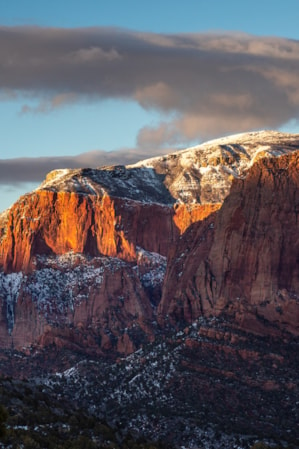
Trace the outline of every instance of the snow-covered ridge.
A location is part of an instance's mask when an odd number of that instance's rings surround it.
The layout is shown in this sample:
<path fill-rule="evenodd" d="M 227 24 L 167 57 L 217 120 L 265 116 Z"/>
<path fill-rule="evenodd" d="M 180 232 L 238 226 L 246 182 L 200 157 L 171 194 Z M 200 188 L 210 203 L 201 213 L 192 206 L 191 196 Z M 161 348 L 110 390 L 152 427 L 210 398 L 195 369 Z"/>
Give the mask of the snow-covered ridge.
<path fill-rule="evenodd" d="M 58 192 L 73 192 L 79 194 L 90 195 L 94 195 L 102 197 L 106 195 L 150 203 L 171 204 L 175 201 L 169 193 L 163 182 L 163 176 L 157 174 L 154 169 L 145 167 L 143 168 L 126 167 L 121 165 L 104 167 L 94 169 L 90 168 L 62 170 L 57 170 L 49 173 L 45 181 L 41 184 L 37 190 L 48 190 Z"/>
<path fill-rule="evenodd" d="M 299 134 L 283 133 L 284 132 L 262 130 L 264 131 L 252 132 L 246 132 L 219 138 L 204 142 L 204 143 L 175 152 L 165 156 L 155 157 L 140 161 L 130 166 L 135 167 L 139 167 L 143 166 L 150 167 L 154 167 L 160 161 L 164 160 L 169 157 L 176 155 L 179 157 L 187 154 L 190 155 L 199 151 L 208 153 L 219 150 L 219 147 L 223 146 L 223 145 L 234 148 L 244 153 L 244 151 L 248 152 L 248 156 L 251 157 L 261 151 L 263 147 L 273 148 L 286 149 L 290 147 L 299 147 Z"/>
<path fill-rule="evenodd" d="M 217 139 L 165 156 L 148 159 L 133 165 L 132 167 L 145 167 L 152 168 L 159 173 L 166 174 L 164 183 L 177 201 L 208 203 L 222 202 L 229 192 L 233 178 L 245 177 L 247 171 L 258 159 L 266 157 L 277 157 L 299 149 L 299 134 L 291 134 L 274 131 L 262 131 L 258 132 L 243 133 Z"/>
<path fill-rule="evenodd" d="M 38 190 L 45 190 L 75 192 L 81 194 L 127 198 L 138 201 L 165 204 L 171 204 L 175 202 L 190 203 L 211 203 L 222 202 L 229 192 L 231 184 L 233 178 L 245 177 L 247 169 L 260 158 L 269 157 L 277 157 L 299 149 L 299 134 L 290 134 L 273 131 L 262 131 L 256 132 L 244 133 L 217 139 L 164 156 L 143 160 L 133 165 L 104 167 L 93 169 L 57 170 L 49 174 Z"/>

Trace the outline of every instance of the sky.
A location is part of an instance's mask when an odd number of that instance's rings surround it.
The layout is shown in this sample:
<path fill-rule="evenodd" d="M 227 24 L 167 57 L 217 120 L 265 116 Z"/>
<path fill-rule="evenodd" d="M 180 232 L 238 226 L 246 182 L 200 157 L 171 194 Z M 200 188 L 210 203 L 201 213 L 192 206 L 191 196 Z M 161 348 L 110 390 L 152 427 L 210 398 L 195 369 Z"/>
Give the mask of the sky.
<path fill-rule="evenodd" d="M 261 129 L 276 129 L 288 132 L 298 132 L 299 106 L 299 53 L 298 0 L 271 1 L 267 0 L 236 1 L 232 0 L 153 0 L 146 2 L 131 0 L 63 0 L 0 0 L 0 211 L 8 207 L 21 195 L 37 187 L 49 171 L 57 168 L 94 167 L 110 164 L 127 163 L 177 150 L 225 135 Z"/>

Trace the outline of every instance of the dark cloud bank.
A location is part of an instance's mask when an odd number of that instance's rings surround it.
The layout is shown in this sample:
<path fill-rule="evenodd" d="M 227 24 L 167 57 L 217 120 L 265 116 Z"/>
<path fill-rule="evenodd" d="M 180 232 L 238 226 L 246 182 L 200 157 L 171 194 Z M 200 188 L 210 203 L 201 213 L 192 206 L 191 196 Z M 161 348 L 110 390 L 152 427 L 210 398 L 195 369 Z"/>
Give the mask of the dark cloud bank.
<path fill-rule="evenodd" d="M 155 127 L 148 126 L 139 131 L 137 142 L 141 157 L 149 156 L 151 149 L 169 145 L 185 144 L 195 139 L 203 140 L 225 134 L 263 128 L 277 128 L 292 119 L 298 120 L 299 114 L 299 41 L 270 37 L 258 37 L 242 34 L 189 34 L 163 35 L 108 28 L 64 29 L 29 27 L 1 27 L 0 32 L 0 99 L 12 97 L 28 98 L 28 102 L 23 105 L 22 113 L 40 113 L 49 112 L 66 104 L 81 101 L 97 101 L 107 98 L 135 100 L 145 109 L 153 109 L 163 112 L 165 119 Z M 26 167 L 34 180 L 34 170 L 30 169 L 31 162 L 19 159 L 15 170 L 12 161 L 0 161 L 0 176 L 4 180 L 9 169 L 11 176 L 19 174 L 21 179 L 31 177 L 22 174 L 18 167 Z M 53 160 L 46 158 L 34 161 L 37 172 L 47 171 Z M 80 157 L 69 159 L 57 159 L 61 167 L 66 162 L 71 165 L 80 162 Z M 40 101 L 38 106 L 31 107 L 30 98 Z M 125 152 L 121 151 L 114 156 L 125 157 Z"/>
<path fill-rule="evenodd" d="M 0 184 L 7 186 L 11 185 L 15 186 L 20 184 L 33 182 L 40 183 L 49 171 L 57 169 L 66 168 L 100 167 L 105 165 L 132 164 L 142 159 L 160 155 L 163 153 L 168 153 L 175 150 L 172 148 L 165 148 L 154 151 L 139 151 L 135 149 L 121 149 L 114 151 L 107 152 L 102 150 L 97 150 L 88 152 L 75 156 L 21 158 L 7 159 L 0 159 Z"/>

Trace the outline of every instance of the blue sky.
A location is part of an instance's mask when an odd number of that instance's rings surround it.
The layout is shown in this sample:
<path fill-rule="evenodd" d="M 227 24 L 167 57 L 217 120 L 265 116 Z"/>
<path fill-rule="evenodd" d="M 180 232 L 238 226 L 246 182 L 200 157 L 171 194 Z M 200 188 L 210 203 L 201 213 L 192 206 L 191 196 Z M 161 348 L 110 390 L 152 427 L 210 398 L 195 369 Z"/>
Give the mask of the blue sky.
<path fill-rule="evenodd" d="M 298 23 L 298 0 L 275 1 L 267 0 L 253 0 L 249 1 L 231 0 L 188 0 L 184 2 L 173 0 L 153 0 L 149 2 L 141 2 L 137 0 L 112 0 L 108 2 L 104 0 L 64 0 L 64 2 L 44 0 L 0 0 L 0 19 L 2 24 L 9 25 L 32 25 L 66 27 L 104 26 L 118 26 L 132 29 L 164 33 L 212 31 L 219 30 L 240 31 L 260 35 L 272 35 L 293 38 L 299 38 Z"/>
<path fill-rule="evenodd" d="M 7 78 L 0 85 L 0 211 L 9 206 L 21 194 L 36 187 L 47 171 L 60 166 L 99 165 L 114 157 L 126 162 L 190 145 L 221 135 L 254 129 L 275 128 L 297 133 L 299 112 L 298 57 L 299 49 L 298 0 L 287 0 L 283 2 L 259 1 L 171 1 L 165 0 L 146 2 L 131 0 L 90 1 L 0 0 L 0 24 L 3 28 L 0 68 Z M 75 31 L 64 36 L 57 28 Z M 75 55 L 76 62 L 67 63 L 69 55 Z M 188 42 L 183 42 L 182 33 L 188 33 Z M 226 74 L 234 67 L 231 79 Z"/>

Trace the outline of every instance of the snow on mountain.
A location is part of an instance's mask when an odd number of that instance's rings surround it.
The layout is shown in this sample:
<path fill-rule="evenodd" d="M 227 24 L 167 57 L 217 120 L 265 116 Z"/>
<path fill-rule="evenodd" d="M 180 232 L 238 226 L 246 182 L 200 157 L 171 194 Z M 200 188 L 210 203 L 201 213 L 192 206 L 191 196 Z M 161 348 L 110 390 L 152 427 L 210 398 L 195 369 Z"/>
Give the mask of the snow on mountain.
<path fill-rule="evenodd" d="M 89 168 L 68 170 L 58 170 L 49 173 L 46 179 L 37 190 L 48 190 L 58 192 L 73 192 L 79 194 L 105 196 L 125 198 L 148 203 L 173 204 L 174 200 L 163 183 L 163 176 L 157 174 L 154 169 L 145 167 L 143 168 L 126 167 L 121 165 L 93 169 Z"/>
<path fill-rule="evenodd" d="M 22 197 L 10 210 L 0 215 L 0 263 L 3 271 L 0 275 L 0 304 L 6 312 L 3 329 L 3 346 L 11 344 L 5 330 L 19 344 L 27 334 L 28 345 L 37 340 L 31 331 L 31 323 L 24 331 L 23 306 L 28 299 L 31 305 L 25 308 L 29 324 L 31 310 L 44 317 L 47 323 L 84 323 L 87 329 L 94 316 L 93 302 L 97 302 L 97 308 L 101 321 L 105 312 L 107 318 L 101 329 L 102 347 L 108 348 L 103 329 L 118 326 L 117 336 L 123 338 L 121 350 L 129 351 L 124 335 L 119 333 L 135 316 L 139 318 L 145 334 L 150 334 L 146 326 L 152 319 L 160 302 L 163 282 L 166 270 L 166 257 L 173 245 L 177 245 L 177 238 L 193 223 L 207 217 L 196 209 L 207 208 L 209 214 L 216 211 L 209 206 L 221 203 L 229 193 L 231 184 L 234 179 L 246 176 L 246 170 L 261 158 L 277 157 L 299 149 L 299 136 L 269 131 L 236 135 L 215 140 L 165 156 L 145 160 L 133 165 L 92 168 L 56 170 L 50 173 L 37 191 Z M 176 290 L 177 280 L 184 272 L 180 268 L 171 284 Z M 64 260 L 71 251 L 77 254 L 75 262 L 70 259 Z M 22 272 L 21 276 L 13 278 L 12 272 Z M 180 261 L 186 252 L 184 247 L 179 255 Z M 45 331 L 41 328 L 36 335 L 41 335 Z M 140 345 L 141 337 L 135 339 Z"/>
<path fill-rule="evenodd" d="M 277 157 L 299 149 L 299 134 L 290 134 L 273 131 L 262 131 L 258 132 L 243 133 L 209 141 L 205 143 L 165 156 L 148 159 L 133 165 L 133 167 L 145 167 L 154 169 L 157 173 L 165 175 L 164 184 L 177 201 L 191 203 L 198 202 L 203 203 L 211 203 L 222 202 L 228 194 L 233 179 L 245 176 L 248 169 L 258 160 L 265 157 Z"/>
<path fill-rule="evenodd" d="M 17 301 L 21 298 L 30 297 L 37 310 L 49 324 L 70 324 L 69 312 L 73 315 L 75 309 L 82 303 L 87 303 L 95 293 L 106 289 L 107 277 L 114 278 L 114 284 L 116 274 L 124 270 L 131 270 L 131 276 L 138 278 L 145 289 L 161 287 L 166 269 L 166 257 L 138 248 L 138 259 L 136 265 L 129 264 L 117 258 L 109 257 L 88 257 L 82 254 L 72 252 L 57 256 L 37 256 L 33 273 L 25 274 L 21 272 L 7 274 L 0 272 L 0 299 L 6 303 L 6 315 L 9 334 L 13 331 L 15 320 L 15 310 Z M 119 299 L 122 304 L 126 294 L 125 289 L 119 292 Z"/>
<path fill-rule="evenodd" d="M 122 165 L 102 167 L 95 169 L 81 169 L 57 170 L 50 173 L 38 189 L 43 190 L 75 192 L 81 194 L 120 197 L 145 202 L 153 202 L 162 204 L 185 203 L 217 203 L 222 202 L 229 192 L 233 178 L 243 177 L 252 164 L 263 157 L 277 157 L 295 150 L 299 149 L 299 134 L 290 134 L 273 131 L 261 131 L 259 132 L 244 133 L 209 141 L 203 144 L 170 154 L 141 161 L 133 165 L 123 166 Z"/>

